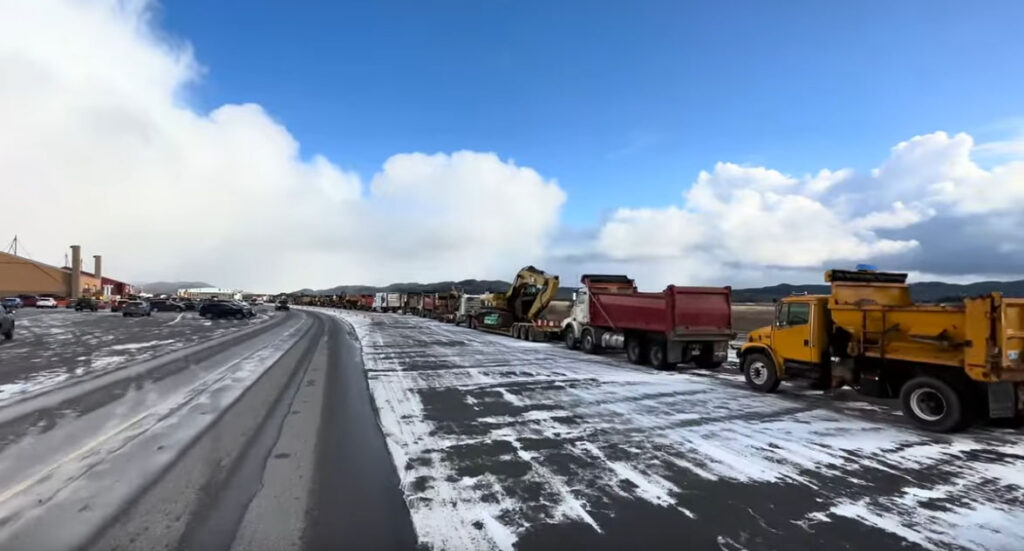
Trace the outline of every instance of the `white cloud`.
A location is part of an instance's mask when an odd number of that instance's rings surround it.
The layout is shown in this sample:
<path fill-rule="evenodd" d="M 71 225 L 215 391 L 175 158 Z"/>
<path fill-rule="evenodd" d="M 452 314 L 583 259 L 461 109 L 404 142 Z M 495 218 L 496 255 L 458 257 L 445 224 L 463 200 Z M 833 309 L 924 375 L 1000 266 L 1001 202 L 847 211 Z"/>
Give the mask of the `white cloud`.
<path fill-rule="evenodd" d="M 825 169 L 798 177 L 770 168 L 721 162 L 698 174 L 677 205 L 618 209 L 589 237 L 577 237 L 550 256 L 566 195 L 554 179 L 490 152 L 396 153 L 366 179 L 324 156 L 305 153 L 294 136 L 258 104 L 229 104 L 202 114 L 183 101 L 204 71 L 188 44 L 168 39 L 151 26 L 148 1 L 0 0 L 0 182 L 5 208 L 0 240 L 18 233 L 40 260 L 59 263 L 68 244 L 81 243 L 87 255 L 103 253 L 108 274 L 129 279 L 208 279 L 214 284 L 268 289 L 467 277 L 506 277 L 525 263 L 563 271 L 563 281 L 586 269 L 636 274 L 647 288 L 666 283 L 771 283 L 773 279 L 815 273 L 825 266 L 880 258 L 890 266 L 937 274 L 1008 274 L 1024 268 L 1015 260 L 1024 213 L 1024 162 L 1018 140 L 977 145 L 971 135 L 939 132 L 917 136 L 895 146 L 876 170 Z M 973 155 L 998 156 L 1001 164 L 978 166 Z"/>
<path fill-rule="evenodd" d="M 203 278 L 217 284 L 274 290 L 305 285 L 326 286 L 343 282 L 386 283 L 394 280 L 504 275 L 535 258 L 555 229 L 565 194 L 553 180 L 490 153 L 461 151 L 448 155 L 398 154 L 387 160 L 365 190 L 359 176 L 318 155 L 305 158 L 296 139 L 258 104 L 224 105 L 208 113 L 197 113 L 180 99 L 202 72 L 188 45 L 172 43 L 152 30 L 148 2 L 39 0 L 30 2 L 0 1 L 0 173 L 5 205 L 24 205 L 21 209 L 6 208 L 2 232 L 21 235 L 41 261 L 60 262 L 68 244 L 81 243 L 87 255 L 103 253 L 108 274 L 129 279 Z"/>
<path fill-rule="evenodd" d="M 603 227 L 597 239 L 598 249 L 615 259 L 658 257 L 680 259 L 680 277 L 711 262 L 721 265 L 742 264 L 794 268 L 817 266 L 830 261 L 865 258 L 870 256 L 903 252 L 917 245 L 913 240 L 899 241 L 879 238 L 870 230 L 879 225 L 890 227 L 898 221 L 908 221 L 907 208 L 895 204 L 893 213 L 876 213 L 862 218 L 845 218 L 818 200 L 802 193 L 799 180 L 762 167 L 742 167 L 728 163 L 718 163 L 712 173 L 702 172 L 685 197 L 685 206 L 656 209 L 619 209 Z"/>
<path fill-rule="evenodd" d="M 808 274 L 828 266 L 863 260 L 886 260 L 892 268 L 911 269 L 918 263 L 933 269 L 974 271 L 980 266 L 969 259 L 976 255 L 988 255 L 984 266 L 1003 275 L 1015 270 L 1008 261 L 993 261 L 990 252 L 1005 254 L 1009 243 L 1016 243 L 1024 206 L 1024 162 L 1012 160 L 985 170 L 971 159 L 977 147 L 970 135 L 937 132 L 912 138 L 893 147 L 888 159 L 866 175 L 847 168 L 836 170 L 823 169 L 814 176 L 794 177 L 766 167 L 752 167 L 720 162 L 709 172 L 703 170 L 685 194 L 683 204 L 654 208 L 621 208 L 603 224 L 593 245 L 594 251 L 638 272 L 650 274 L 660 283 L 728 281 L 757 270 L 801 270 Z M 915 234 L 914 228 L 937 217 L 957 223 L 932 224 L 925 233 Z M 967 244 L 960 232 L 974 222 L 980 232 Z M 930 250 L 921 250 L 922 238 L 929 240 Z M 943 255 L 946 261 L 929 260 L 928 255 Z M 657 268 L 643 264 L 657 258 Z M 950 256 L 951 247 L 963 248 Z"/>

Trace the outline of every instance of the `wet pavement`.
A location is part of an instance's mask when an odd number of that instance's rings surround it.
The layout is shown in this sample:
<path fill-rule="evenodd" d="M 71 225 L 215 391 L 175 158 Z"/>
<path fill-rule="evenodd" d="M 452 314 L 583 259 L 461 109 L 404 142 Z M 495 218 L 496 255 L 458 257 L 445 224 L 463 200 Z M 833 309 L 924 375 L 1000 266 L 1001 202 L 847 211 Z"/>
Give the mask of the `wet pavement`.
<path fill-rule="evenodd" d="M 712 549 L 909 548 L 1016 549 L 1024 539 L 1024 432 L 983 426 L 955 436 L 921 432 L 904 421 L 894 403 L 864 400 L 846 391 L 835 397 L 787 386 L 776 396 L 748 391 L 734 365 L 712 373 L 685 367 L 670 374 L 628 364 L 621 355 L 588 356 L 553 344 L 524 342 L 407 316 L 334 312 L 352 324 L 360 340 L 369 384 L 421 546 L 434 549 Z"/>
<path fill-rule="evenodd" d="M 154 312 L 150 317 L 130 318 L 108 311 L 82 312 L 66 309 L 44 310 L 24 308 L 16 311 L 15 338 L 10 341 L 0 341 L 0 404 L 52 386 L 116 369 L 129 363 L 160 356 L 174 350 L 192 346 L 270 320 L 274 315 L 274 311 L 264 310 L 257 317 L 247 320 L 208 320 L 201 318 L 194 312 Z"/>
<path fill-rule="evenodd" d="M 156 314 L 151 318 L 124 321 L 119 315 L 65 312 L 23 313 L 16 341 L 0 345 L 1 389 L 22 389 L 0 403 L 0 547 L 5 549 L 138 548 L 217 549 L 619 549 L 638 546 L 645 549 L 1017 549 L 1024 538 L 1024 432 L 983 426 L 959 435 L 924 434 L 905 421 L 894 404 L 843 392 L 833 397 L 787 385 L 776 396 L 750 392 L 734 364 L 713 372 L 687 368 L 665 373 L 627 363 L 620 353 L 590 356 L 554 344 L 525 342 L 408 316 L 302 309 L 241 321 L 210 322 L 188 314 Z"/>

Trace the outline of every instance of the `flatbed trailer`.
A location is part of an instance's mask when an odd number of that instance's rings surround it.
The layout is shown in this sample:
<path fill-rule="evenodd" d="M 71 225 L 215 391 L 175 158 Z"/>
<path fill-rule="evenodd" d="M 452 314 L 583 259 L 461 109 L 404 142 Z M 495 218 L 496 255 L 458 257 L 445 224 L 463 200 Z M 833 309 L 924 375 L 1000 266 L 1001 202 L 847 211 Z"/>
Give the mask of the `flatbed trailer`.
<path fill-rule="evenodd" d="M 509 336 L 517 339 L 538 342 L 561 339 L 563 322 L 570 313 L 572 306 L 572 302 L 563 300 L 552 300 L 548 306 L 532 321 L 525 321 L 515 322 L 510 320 L 508 312 L 500 311 L 482 310 L 473 321 L 473 328 L 491 333 Z"/>

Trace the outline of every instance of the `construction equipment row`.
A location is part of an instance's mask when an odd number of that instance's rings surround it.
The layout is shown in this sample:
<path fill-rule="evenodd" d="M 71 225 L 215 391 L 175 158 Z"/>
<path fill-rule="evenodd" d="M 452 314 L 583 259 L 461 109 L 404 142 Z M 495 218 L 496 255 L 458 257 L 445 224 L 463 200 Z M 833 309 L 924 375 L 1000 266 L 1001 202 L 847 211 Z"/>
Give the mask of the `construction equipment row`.
<path fill-rule="evenodd" d="M 904 415 L 922 428 L 938 432 L 955 432 L 983 419 L 1021 421 L 1024 417 L 1024 299 L 1009 299 L 997 293 L 965 299 L 959 304 L 914 304 L 904 274 L 860 269 L 827 271 L 825 278 L 831 285 L 830 294 L 791 296 L 776 303 L 773 324 L 751 331 L 737 351 L 738 365 L 750 387 L 763 392 L 775 392 L 783 380 L 801 379 L 828 393 L 845 386 L 870 396 L 899 399 Z M 730 287 L 667 286 L 662 292 L 639 292 L 634 280 L 622 275 L 584 275 L 571 298 L 558 298 L 559 278 L 529 265 L 518 272 L 507 292 L 471 295 L 454 291 L 443 293 L 382 293 L 337 297 L 316 297 L 306 304 L 416 315 L 529 341 L 561 340 L 570 349 L 596 354 L 609 349 L 624 349 L 629 362 L 667 369 L 682 363 L 713 370 L 727 362 L 732 332 Z"/>

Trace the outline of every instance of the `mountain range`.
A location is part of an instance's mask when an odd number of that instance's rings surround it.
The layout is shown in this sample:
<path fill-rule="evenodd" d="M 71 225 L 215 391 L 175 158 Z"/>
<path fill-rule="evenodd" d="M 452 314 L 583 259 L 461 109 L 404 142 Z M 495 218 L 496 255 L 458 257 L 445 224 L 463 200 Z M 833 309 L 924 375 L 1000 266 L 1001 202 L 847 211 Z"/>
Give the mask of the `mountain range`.
<path fill-rule="evenodd" d="M 155 295 L 173 295 L 180 289 L 208 287 L 215 287 L 211 284 L 199 281 L 156 281 L 158 282 L 136 283 L 135 286 L 148 293 Z"/>
<path fill-rule="evenodd" d="M 480 294 L 488 292 L 504 292 L 510 287 L 510 282 L 498 280 L 471 280 L 449 281 L 423 284 L 419 283 L 395 283 L 382 287 L 363 285 L 343 285 L 321 290 L 303 289 L 293 294 L 320 295 L 369 294 L 380 292 L 443 292 L 455 289 L 471 294 Z M 1024 280 L 1004 282 L 1000 281 L 985 281 L 966 284 L 959 284 L 940 282 L 919 282 L 910 284 L 911 295 L 916 302 L 958 302 L 965 297 L 976 296 L 999 291 L 1008 297 L 1024 297 Z M 770 286 L 755 288 L 733 289 L 732 296 L 733 303 L 760 303 L 769 302 L 795 294 L 829 294 L 829 286 L 824 284 L 811 284 L 803 285 L 779 284 Z M 574 287 L 564 287 L 559 290 L 558 299 L 570 298 Z"/>
<path fill-rule="evenodd" d="M 1024 280 L 1003 282 L 999 281 L 985 281 L 966 284 L 957 284 L 941 282 L 919 282 L 910 284 L 910 292 L 913 299 L 919 302 L 960 302 L 963 298 L 996 292 L 1000 292 L 1009 297 L 1024 297 Z M 732 293 L 733 303 L 768 302 L 795 294 L 829 294 L 829 285 L 823 284 L 800 285 L 781 284 L 759 288 L 734 289 Z"/>
<path fill-rule="evenodd" d="M 481 294 L 489 292 L 504 292 L 511 286 L 509 282 L 498 280 L 483 280 L 470 279 L 458 281 L 447 281 L 423 284 L 419 283 L 395 283 L 382 287 L 363 285 L 342 285 L 326 289 L 315 290 L 307 288 L 297 291 L 291 294 L 318 295 L 369 294 L 380 292 L 447 292 L 454 289 L 470 294 Z"/>

